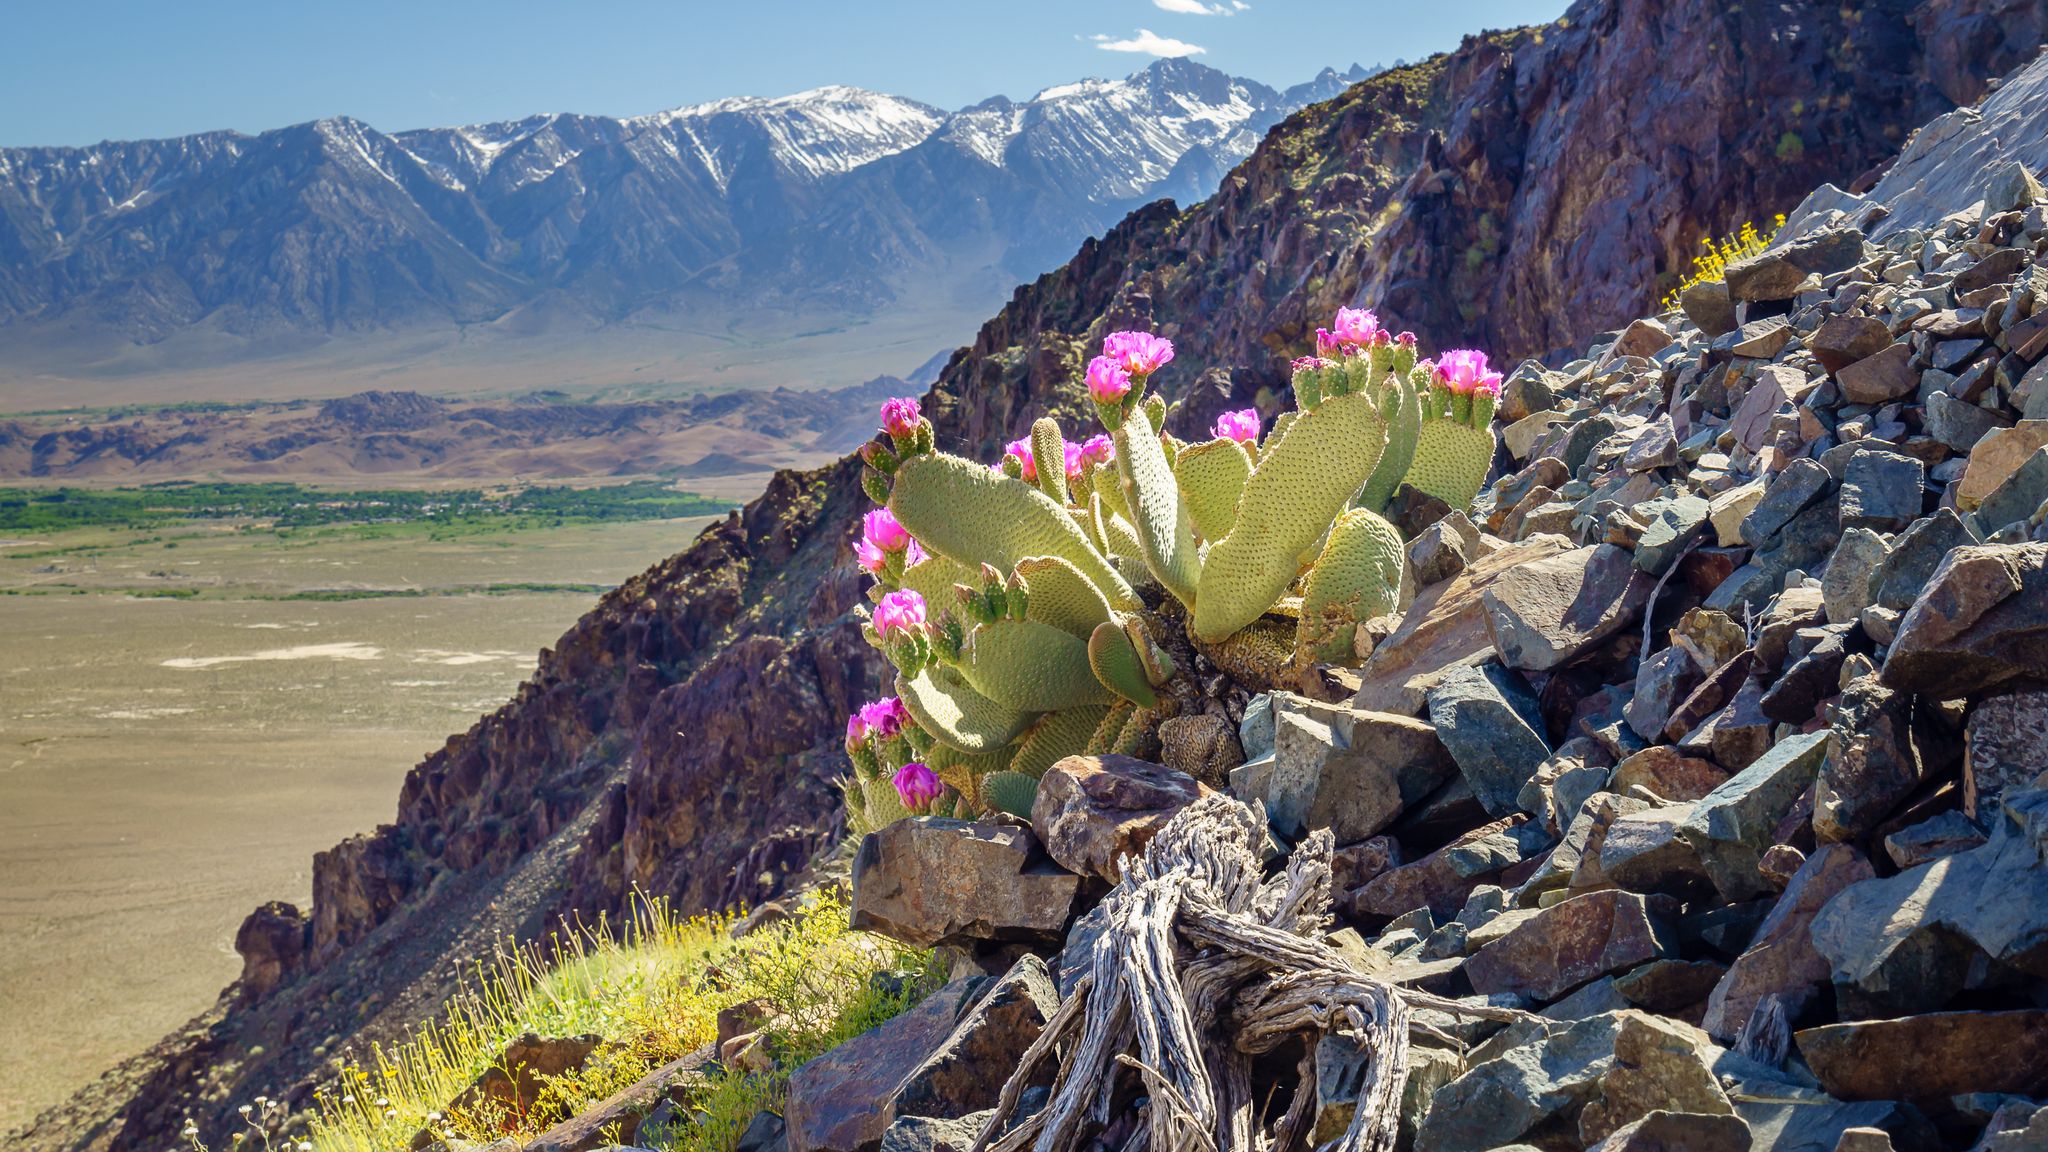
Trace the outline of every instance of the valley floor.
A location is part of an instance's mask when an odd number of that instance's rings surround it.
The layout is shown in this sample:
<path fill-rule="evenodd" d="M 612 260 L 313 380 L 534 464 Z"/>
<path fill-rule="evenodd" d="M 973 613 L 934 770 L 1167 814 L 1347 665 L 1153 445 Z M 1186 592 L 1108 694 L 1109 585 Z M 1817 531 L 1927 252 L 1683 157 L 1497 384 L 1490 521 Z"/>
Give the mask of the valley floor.
<path fill-rule="evenodd" d="M 240 968 L 232 940 L 243 915 L 265 899 L 308 900 L 311 854 L 390 817 L 398 783 L 410 765 L 504 700 L 597 594 L 688 543 L 708 518 L 465 533 L 325 529 L 288 541 L 244 526 L 204 523 L 163 530 L 96 528 L 0 539 L 0 1035 L 0 1132 L 12 1128 L 203 1009 Z"/>

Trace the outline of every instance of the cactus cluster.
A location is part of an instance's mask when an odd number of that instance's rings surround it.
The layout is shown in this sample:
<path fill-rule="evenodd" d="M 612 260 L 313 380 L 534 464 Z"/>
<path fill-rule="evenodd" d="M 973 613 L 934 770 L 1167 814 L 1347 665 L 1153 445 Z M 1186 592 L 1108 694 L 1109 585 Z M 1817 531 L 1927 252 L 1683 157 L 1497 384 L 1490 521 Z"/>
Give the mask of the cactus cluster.
<path fill-rule="evenodd" d="M 1452 352 L 1418 365 L 1414 336 L 1388 334 L 1367 310 L 1341 309 L 1332 329 L 1317 331 L 1317 355 L 1294 362 L 1296 405 L 1265 432 L 1255 409 L 1223 414 L 1207 440 L 1187 443 L 1164 431 L 1168 405 L 1146 382 L 1173 358 L 1172 343 L 1146 332 L 1111 333 L 1083 379 L 1104 431 L 1075 444 L 1052 419 L 1040 419 L 990 467 L 939 451 L 915 399 L 884 404 L 881 437 L 864 448 L 863 488 L 881 507 L 866 516 L 856 557 L 875 580 L 865 634 L 896 668 L 895 696 L 864 708 L 849 723 L 849 826 L 861 832 L 908 813 L 996 810 L 1028 816 L 1040 774 L 1071 753 L 1148 751 L 1160 723 L 1197 693 L 1169 649 L 1198 651 L 1239 680 L 1272 683 L 1319 662 L 1353 663 L 1358 624 L 1395 610 L 1403 573 L 1404 541 L 1380 512 L 1403 482 L 1460 507 L 1476 495 L 1493 457 L 1492 411 L 1500 380 L 1478 352 Z"/>

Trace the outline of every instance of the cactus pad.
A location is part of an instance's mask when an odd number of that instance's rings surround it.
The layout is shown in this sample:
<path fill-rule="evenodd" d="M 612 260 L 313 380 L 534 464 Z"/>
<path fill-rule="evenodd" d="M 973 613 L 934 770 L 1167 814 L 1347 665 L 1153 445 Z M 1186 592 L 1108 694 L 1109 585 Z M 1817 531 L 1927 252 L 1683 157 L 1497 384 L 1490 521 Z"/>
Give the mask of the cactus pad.
<path fill-rule="evenodd" d="M 1377 512 L 1383 509 L 1407 474 L 1415 454 L 1422 421 L 1422 411 L 1420 395 L 1409 377 L 1398 377 L 1398 386 L 1389 423 L 1386 449 L 1362 491 L 1353 502 L 1353 506 Z"/>
<path fill-rule="evenodd" d="M 1087 748 L 1092 736 L 1113 708 L 1108 705 L 1087 705 L 1047 715 L 1034 724 L 1017 745 L 1015 755 L 1008 765 L 1008 769 L 1036 779 L 1055 763 L 1068 756 L 1082 753 Z"/>
<path fill-rule="evenodd" d="M 964 565 L 992 564 L 1006 572 L 1028 556 L 1058 556 L 1071 562 L 1118 607 L 1134 607 L 1137 601 L 1128 584 L 1093 546 L 1062 506 L 1031 486 L 961 458 L 936 453 L 907 459 L 896 472 L 888 506 L 902 525 L 929 550 Z"/>
<path fill-rule="evenodd" d="M 1036 469 L 1038 486 L 1048 497 L 1063 506 L 1070 502 L 1065 473 L 1065 441 L 1056 421 L 1048 417 L 1042 417 L 1033 423 L 1030 437 Z"/>
<path fill-rule="evenodd" d="M 1070 563 L 1057 557 L 1030 557 L 1019 562 L 1015 572 L 1029 588 L 1026 618 L 1051 625 L 1085 641 L 1097 625 L 1111 618 L 1111 608 L 1101 591 Z"/>
<path fill-rule="evenodd" d="M 956 750 L 971 754 L 992 752 L 1011 742 L 1026 726 L 1032 717 L 1029 713 L 997 703 L 971 688 L 954 668 L 934 664 L 912 677 L 896 676 L 895 691 L 919 726 Z"/>
<path fill-rule="evenodd" d="M 1087 645 L 1088 658 L 1095 678 L 1125 700 L 1148 707 L 1157 705 L 1157 697 L 1140 657 L 1125 630 L 1114 622 L 1104 622 L 1095 629 Z"/>
<path fill-rule="evenodd" d="M 1193 604 L 1200 568 L 1188 506 L 1184 501 L 1159 436 L 1150 420 L 1149 409 L 1141 406 L 1113 434 L 1117 452 L 1116 463 L 1125 501 L 1133 514 L 1133 521 L 1147 567 L 1166 589 L 1185 604 Z"/>
<path fill-rule="evenodd" d="M 1307 581 L 1299 620 L 1295 659 L 1299 666 L 1315 660 L 1337 663 L 1353 662 L 1356 624 L 1393 611 L 1398 601 L 1406 555 L 1397 530 L 1375 512 L 1356 508 L 1340 516 Z"/>
<path fill-rule="evenodd" d="M 1006 770 L 993 773 L 980 779 L 978 784 L 980 804 L 991 811 L 1007 813 L 1029 821 L 1039 782 L 1037 778 Z"/>
<path fill-rule="evenodd" d="M 1083 755 L 1104 755 L 1109 753 L 1130 717 L 1137 709 L 1137 705 L 1122 700 L 1111 706 L 1089 738 L 1082 751 Z"/>
<path fill-rule="evenodd" d="M 1088 644 L 1055 626 L 1026 619 L 1002 619 L 977 626 L 971 633 L 962 674 L 978 693 L 1007 707 L 1026 712 L 1048 712 L 1090 703 L 1108 703 L 1112 694 L 1090 671 Z"/>
<path fill-rule="evenodd" d="M 1468 507 L 1483 485 L 1495 452 L 1495 437 L 1491 428 L 1475 428 L 1452 419 L 1424 420 L 1417 440 L 1414 456 L 1405 478 L 1407 484 L 1443 501 L 1456 511 Z"/>
<path fill-rule="evenodd" d="M 1284 593 L 1298 574 L 1297 558 L 1320 538 L 1373 472 L 1386 441 L 1385 426 L 1371 397 L 1359 392 L 1331 399 L 1290 423 L 1276 442 L 1269 442 L 1246 483 L 1240 505 L 1260 513 L 1240 519 L 1229 535 L 1211 547 L 1204 562 L 1192 620 L 1194 634 L 1207 641 L 1218 641 L 1257 619 Z"/>
<path fill-rule="evenodd" d="M 1242 444 L 1230 439 L 1215 439 L 1188 447 L 1179 454 L 1176 463 L 1176 476 L 1194 527 L 1204 540 L 1214 542 L 1228 535 L 1235 522 L 1240 497 L 1253 467 L 1251 457 Z"/>

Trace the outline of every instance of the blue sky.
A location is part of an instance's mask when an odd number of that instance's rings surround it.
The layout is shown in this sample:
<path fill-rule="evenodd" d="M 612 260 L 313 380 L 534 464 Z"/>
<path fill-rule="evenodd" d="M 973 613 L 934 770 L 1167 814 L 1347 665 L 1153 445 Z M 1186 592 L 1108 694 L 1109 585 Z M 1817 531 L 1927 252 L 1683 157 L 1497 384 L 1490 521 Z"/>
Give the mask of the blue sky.
<path fill-rule="evenodd" d="M 1431 5 L 1357 0 L 877 0 L 863 3 L 810 0 L 576 0 L 571 4 L 517 0 L 100 0 L 89 4 L 0 0 L 8 48 L 0 76 L 0 146 L 88 143 L 229 128 L 252 131 L 343 113 L 387 130 L 486 121 L 555 110 L 628 116 L 731 95 L 778 95 L 832 83 L 860 85 L 954 108 L 997 94 L 1019 97 L 1074 78 L 1125 75 L 1160 55 L 1190 54 L 1211 66 L 1280 86 L 1306 79 L 1323 66 L 1413 59 L 1454 46 L 1465 32 L 1553 20 L 1567 7 L 1563 0 L 1469 0 Z"/>

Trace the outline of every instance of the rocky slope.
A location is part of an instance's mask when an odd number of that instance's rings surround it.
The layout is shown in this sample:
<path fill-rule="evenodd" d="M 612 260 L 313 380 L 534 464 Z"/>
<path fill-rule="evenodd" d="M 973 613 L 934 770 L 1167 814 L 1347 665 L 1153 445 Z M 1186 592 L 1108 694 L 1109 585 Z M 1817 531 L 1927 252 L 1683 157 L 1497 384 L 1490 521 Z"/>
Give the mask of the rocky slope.
<path fill-rule="evenodd" d="M 343 117 L 258 134 L 216 133 L 165 141 L 0 150 L 0 347 L 22 348 L 48 333 L 150 343 L 191 327 L 243 338 L 495 322 L 592 326 L 647 312 L 777 302 L 855 313 L 889 299 L 894 285 L 955 267 L 1006 283 L 1041 272 L 1137 203 L 1162 195 L 1198 200 L 1286 112 L 1333 94 L 1363 72 L 1324 74 L 1285 93 L 1184 60 L 1163 60 L 1126 79 L 1063 85 L 1021 103 L 999 98 L 953 113 L 885 94 L 838 86 L 775 99 L 734 98 L 631 119 L 553 114 L 504 123 L 389 133 Z"/>
<path fill-rule="evenodd" d="M 1184 212 L 1159 204 L 1139 211 L 1017 296 L 946 369 L 928 402 L 946 448 L 983 454 L 1044 410 L 1073 413 L 1081 348 L 1108 326 L 1145 325 L 1172 335 L 1181 351 L 1170 373 L 1193 421 L 1244 397 L 1276 408 L 1286 360 L 1334 305 L 1362 299 L 1418 330 L 1428 346 L 1486 343 L 1498 354 L 1548 352 L 1640 314 L 1700 235 L 1786 207 L 1822 180 L 1850 183 L 1898 148 L 1910 119 L 1945 109 L 1957 80 L 1947 36 L 1958 26 L 2006 31 L 1969 41 L 1979 77 L 2007 68 L 2044 13 L 2036 5 L 1886 4 L 1805 13 L 1789 35 L 1776 5 L 1588 3 L 1559 26 L 1473 39 L 1455 53 L 1374 79 L 1284 122 L 1209 202 Z M 194 1092 L 201 1113 L 316 1072 L 319 1058 L 288 1036 L 389 1037 L 445 992 L 438 958 L 496 931 L 535 928 L 555 909 L 615 907 L 636 884 L 695 903 L 766 899 L 834 831 L 838 736 L 847 704 L 873 691 L 878 664 L 844 616 L 859 594 L 848 552 L 849 526 L 862 505 L 847 465 L 778 479 L 768 493 L 677 558 L 613 594 L 556 649 L 518 698 L 412 772 L 395 823 L 319 857 L 311 916 L 273 908 L 245 932 L 251 978 L 214 1014 L 30 1130 L 28 1148 L 86 1147 L 167 1136 Z M 1802 107 L 1751 100 L 1803 76 Z M 1554 278 L 1549 261 L 1578 260 L 1577 279 Z M 1454 304 L 1469 289 L 1491 303 L 1468 314 Z M 1667 115 L 1637 119 L 1622 113 L 1661 100 Z M 1678 214 L 1676 223 L 1641 209 L 1647 200 Z M 1727 137 L 1695 132 L 1706 121 L 1728 126 Z M 1802 126 L 1815 143 L 1781 147 Z"/>

